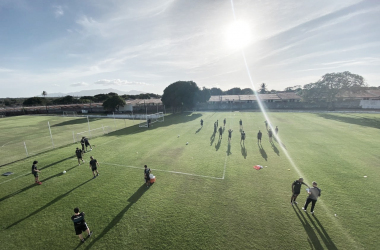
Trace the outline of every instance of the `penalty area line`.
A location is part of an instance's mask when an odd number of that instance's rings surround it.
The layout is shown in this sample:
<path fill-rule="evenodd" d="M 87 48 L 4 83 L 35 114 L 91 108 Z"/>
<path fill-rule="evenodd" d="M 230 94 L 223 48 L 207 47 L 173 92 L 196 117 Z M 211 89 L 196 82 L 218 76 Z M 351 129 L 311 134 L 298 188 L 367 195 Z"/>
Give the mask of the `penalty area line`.
<path fill-rule="evenodd" d="M 177 171 L 165 170 L 159 169 L 155 169 L 151 168 L 151 170 L 157 171 L 170 173 L 177 174 L 192 176 L 206 178 L 222 180 L 225 178 L 223 177 L 218 177 L 202 175 L 195 174 L 182 172 Z M 117 164 L 103 162 L 99 162 L 99 163 L 108 165 L 117 166 L 125 167 L 130 168 L 139 169 L 143 170 L 144 168 L 133 166 L 132 166 Z"/>

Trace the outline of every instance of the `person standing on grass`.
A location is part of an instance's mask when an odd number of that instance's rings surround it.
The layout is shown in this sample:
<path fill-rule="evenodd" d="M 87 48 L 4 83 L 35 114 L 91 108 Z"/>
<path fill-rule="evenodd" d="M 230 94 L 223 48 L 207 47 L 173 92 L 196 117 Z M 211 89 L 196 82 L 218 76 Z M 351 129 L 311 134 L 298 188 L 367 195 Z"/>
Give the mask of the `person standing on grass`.
<path fill-rule="evenodd" d="M 84 163 L 85 161 L 83 159 L 83 151 L 81 150 L 77 147 L 75 153 L 77 157 L 79 166 L 80 164 L 80 160 Z"/>
<path fill-rule="evenodd" d="M 150 168 L 146 167 L 148 166 L 146 164 L 144 167 L 144 178 L 146 182 L 146 186 L 149 187 L 150 185 L 150 175 L 151 171 Z"/>
<path fill-rule="evenodd" d="M 278 126 L 276 126 L 275 131 L 276 136 L 278 133 Z"/>
<path fill-rule="evenodd" d="M 223 123 L 224 121 L 224 128 L 226 124 L 226 119 L 225 117 Z"/>
<path fill-rule="evenodd" d="M 217 131 L 217 126 L 215 121 L 214 126 L 214 135 Z"/>
<path fill-rule="evenodd" d="M 73 221 L 76 234 L 77 235 L 78 235 L 82 243 L 86 242 L 85 241 L 82 235 L 82 232 L 86 231 L 88 235 L 90 238 L 93 233 L 89 228 L 86 223 L 84 217 L 85 217 L 85 213 L 84 212 L 78 213 L 80 212 L 79 208 L 74 208 L 74 210 L 75 214 L 71 217 L 72 222 Z"/>
<path fill-rule="evenodd" d="M 268 130 L 268 123 L 265 119 L 265 123 L 264 121 L 266 129 Z"/>
<path fill-rule="evenodd" d="M 242 120 L 240 119 L 239 123 L 241 130 L 242 128 Z"/>
<path fill-rule="evenodd" d="M 85 137 L 82 137 L 81 141 L 80 142 L 82 147 L 82 151 L 85 152 Z"/>
<path fill-rule="evenodd" d="M 92 147 L 89 142 L 88 138 L 84 137 L 84 139 L 86 150 L 86 152 L 89 145 L 90 147 L 90 152 L 92 149 Z"/>
<path fill-rule="evenodd" d="M 317 184 L 314 180 L 312 183 L 313 187 L 308 189 L 307 190 L 307 191 L 309 195 L 307 199 L 303 208 L 302 208 L 304 212 L 307 212 L 307 208 L 310 202 L 312 203 L 311 210 L 311 214 L 314 214 L 314 208 L 318 198 L 319 197 L 321 196 L 321 188 L 320 190 L 317 186 Z"/>
<path fill-rule="evenodd" d="M 258 143 L 262 144 L 261 143 L 262 134 L 260 130 L 259 131 L 257 135 Z"/>
<path fill-rule="evenodd" d="M 272 139 L 273 133 L 271 129 L 269 129 L 268 132 L 269 139 L 270 143 L 273 143 Z"/>
<path fill-rule="evenodd" d="M 96 159 L 92 158 L 94 157 L 92 156 L 89 158 L 91 159 L 89 165 L 90 163 L 90 169 L 92 170 L 94 177 L 92 178 L 97 178 L 95 177 L 100 175 L 99 174 L 97 169 L 99 166 L 99 164 Z M 95 176 L 95 172 L 97 173 Z"/>
<path fill-rule="evenodd" d="M 291 201 L 291 205 L 298 204 L 296 201 L 297 196 L 300 194 L 301 186 L 304 185 L 308 187 L 309 189 L 309 186 L 305 183 L 303 182 L 303 178 L 299 178 L 299 179 L 294 181 L 292 184 L 292 192 Z"/>
<path fill-rule="evenodd" d="M 218 127 L 218 119 L 216 122 L 216 127 Z"/>
<path fill-rule="evenodd" d="M 228 142 L 232 141 L 231 140 L 233 130 L 229 129 L 228 132 Z"/>
<path fill-rule="evenodd" d="M 39 185 L 43 184 L 42 183 L 42 182 L 39 181 L 39 174 L 37 174 L 41 171 L 37 169 L 37 165 L 38 161 L 33 161 L 32 170 L 32 174 L 34 175 L 35 179 L 35 183 Z"/>
<path fill-rule="evenodd" d="M 200 122 L 202 127 L 203 127 L 203 120 L 202 118 Z"/>
<path fill-rule="evenodd" d="M 243 130 L 241 133 L 241 140 L 240 144 L 243 140 L 243 144 L 244 144 L 245 138 L 245 133 Z"/>
<path fill-rule="evenodd" d="M 222 139 L 223 130 L 221 126 L 219 129 L 219 139 Z"/>

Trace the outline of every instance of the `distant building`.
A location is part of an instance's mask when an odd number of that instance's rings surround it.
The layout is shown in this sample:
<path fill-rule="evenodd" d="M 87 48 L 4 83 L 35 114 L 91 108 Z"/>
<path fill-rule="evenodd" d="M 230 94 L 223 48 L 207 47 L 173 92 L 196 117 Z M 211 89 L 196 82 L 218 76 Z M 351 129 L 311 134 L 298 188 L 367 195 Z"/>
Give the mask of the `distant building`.
<path fill-rule="evenodd" d="M 216 96 L 211 96 L 208 102 L 209 103 L 213 104 L 220 103 L 250 103 L 257 102 L 257 100 L 256 95 L 220 95 Z M 268 94 L 258 94 L 259 99 L 264 102 L 300 102 L 302 98 L 295 93 L 293 92 L 282 92 L 284 93 Z"/>

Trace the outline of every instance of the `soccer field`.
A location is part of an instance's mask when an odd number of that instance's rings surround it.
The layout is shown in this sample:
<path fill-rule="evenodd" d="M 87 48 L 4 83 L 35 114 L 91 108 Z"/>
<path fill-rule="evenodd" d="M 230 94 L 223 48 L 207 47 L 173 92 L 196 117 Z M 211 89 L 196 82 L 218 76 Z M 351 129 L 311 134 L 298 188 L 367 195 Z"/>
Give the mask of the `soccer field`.
<path fill-rule="evenodd" d="M 380 216 L 378 210 L 380 171 L 379 164 L 380 114 L 341 113 L 268 113 L 271 124 L 279 128 L 279 140 L 269 143 L 262 112 L 207 112 L 168 115 L 163 123 L 156 123 L 150 128 L 139 128 L 137 124 L 120 122 L 119 130 L 95 138 L 89 141 L 97 146 L 85 155 L 86 164 L 78 166 L 74 153 L 77 144 L 65 146 L 1 167 L 0 174 L 10 171 L 15 173 L 7 177 L 0 175 L 0 249 L 378 249 Z M 38 137 L 36 128 L 31 124 L 48 122 L 46 117 L 33 116 L 0 119 L 1 143 L 22 138 L 18 131 Z M 322 191 L 322 197 L 317 202 L 314 216 L 301 210 L 307 196 L 304 185 L 294 207 L 290 203 L 292 182 L 302 176 L 308 185 L 315 180 Z M 76 236 L 71 218 L 75 206 L 86 212 L 86 221 L 93 234 L 83 245 Z M 143 167 L 146 163 L 158 180 L 151 188 L 145 188 L 143 176 Z M 42 185 L 35 185 L 31 170 L 32 160 L 38 160 Z M 213 136 L 213 124 L 217 119 L 222 127 L 224 117 L 227 121 L 222 139 Z M 94 179 L 88 165 L 90 155 L 98 160 L 100 176 Z M 244 143 L 240 143 L 239 122 L 242 118 L 246 139 Z M 258 146 L 256 136 L 259 129 L 263 132 L 262 149 Z M 228 128 L 233 130 L 231 143 L 228 144 Z M 265 167 L 257 171 L 252 167 L 259 164 Z M 74 140 L 69 130 L 66 140 Z M 202 118 L 205 125 L 199 126 Z"/>

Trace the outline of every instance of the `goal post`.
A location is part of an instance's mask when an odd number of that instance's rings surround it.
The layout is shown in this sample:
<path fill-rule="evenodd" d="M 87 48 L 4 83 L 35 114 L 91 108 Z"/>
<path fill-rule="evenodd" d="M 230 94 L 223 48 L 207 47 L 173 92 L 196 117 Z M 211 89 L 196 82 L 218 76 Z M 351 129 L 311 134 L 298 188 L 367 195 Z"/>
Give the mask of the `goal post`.
<path fill-rule="evenodd" d="M 99 136 L 107 134 L 110 132 L 110 127 L 108 126 L 103 126 L 98 128 L 97 128 L 81 132 L 75 134 L 75 138 L 76 142 L 80 142 L 81 138 L 84 137 L 90 138 Z"/>
<path fill-rule="evenodd" d="M 77 112 L 75 111 L 63 111 L 63 115 L 61 116 L 66 117 L 76 117 L 77 116 Z"/>
<path fill-rule="evenodd" d="M 164 116 L 163 112 L 158 112 L 158 113 L 147 115 L 142 115 L 140 118 L 139 128 L 140 127 L 148 127 L 148 123 L 150 125 L 157 122 L 164 122 Z"/>

